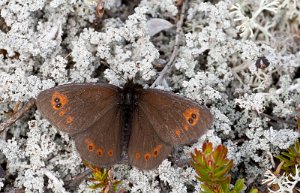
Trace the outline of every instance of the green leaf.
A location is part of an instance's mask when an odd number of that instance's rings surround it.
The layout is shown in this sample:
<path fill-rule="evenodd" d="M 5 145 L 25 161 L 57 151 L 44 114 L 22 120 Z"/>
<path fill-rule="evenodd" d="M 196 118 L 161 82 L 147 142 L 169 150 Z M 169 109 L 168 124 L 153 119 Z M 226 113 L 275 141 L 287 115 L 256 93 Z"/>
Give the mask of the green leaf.
<path fill-rule="evenodd" d="M 248 192 L 251 193 L 258 193 L 258 190 L 253 188 Z"/>
<path fill-rule="evenodd" d="M 297 155 L 296 151 L 292 151 L 290 150 L 287 152 L 282 152 L 281 154 L 287 157 L 292 158 L 296 156 Z"/>
<path fill-rule="evenodd" d="M 103 188 L 104 186 L 104 184 L 100 183 L 98 184 L 94 184 L 89 186 L 89 188 L 94 189 Z"/>
<path fill-rule="evenodd" d="M 246 181 L 243 179 L 238 179 L 235 184 L 232 190 L 232 192 L 237 193 L 241 192 L 244 188 L 245 186 L 244 182 Z"/>

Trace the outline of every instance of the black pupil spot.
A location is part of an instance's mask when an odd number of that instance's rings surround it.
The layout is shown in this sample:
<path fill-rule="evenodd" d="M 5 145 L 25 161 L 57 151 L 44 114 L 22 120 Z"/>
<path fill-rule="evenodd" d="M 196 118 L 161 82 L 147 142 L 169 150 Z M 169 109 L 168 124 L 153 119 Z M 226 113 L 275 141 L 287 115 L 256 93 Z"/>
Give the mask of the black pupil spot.
<path fill-rule="evenodd" d="M 92 150 L 94 148 L 92 147 L 94 146 L 90 145 L 88 146 L 89 150 Z"/>
<path fill-rule="evenodd" d="M 102 155 L 102 152 L 100 151 L 97 153 L 100 155 Z"/>
<path fill-rule="evenodd" d="M 193 118 L 192 120 L 191 118 L 187 121 L 192 124 L 193 122 Z"/>
<path fill-rule="evenodd" d="M 156 151 L 155 149 L 154 154 L 157 155 L 158 153 L 157 149 Z"/>
<path fill-rule="evenodd" d="M 56 102 L 56 107 L 59 108 L 63 105 L 60 103 L 60 99 L 56 97 L 55 99 L 54 97 L 55 104 Z"/>
<path fill-rule="evenodd" d="M 191 117 L 194 119 L 197 117 L 196 114 L 192 114 Z"/>

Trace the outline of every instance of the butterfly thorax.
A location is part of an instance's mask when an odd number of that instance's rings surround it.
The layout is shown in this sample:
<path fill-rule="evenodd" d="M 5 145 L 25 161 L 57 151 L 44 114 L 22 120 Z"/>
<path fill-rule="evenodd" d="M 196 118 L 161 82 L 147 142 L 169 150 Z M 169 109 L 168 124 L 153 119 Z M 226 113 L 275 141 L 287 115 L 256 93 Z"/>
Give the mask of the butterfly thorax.
<path fill-rule="evenodd" d="M 130 111 L 134 110 L 135 105 L 137 105 L 138 96 L 138 92 L 141 88 L 142 90 L 142 86 L 134 83 L 133 82 L 132 80 L 128 80 L 128 81 L 124 86 L 122 90 L 122 104 L 124 108 Z"/>

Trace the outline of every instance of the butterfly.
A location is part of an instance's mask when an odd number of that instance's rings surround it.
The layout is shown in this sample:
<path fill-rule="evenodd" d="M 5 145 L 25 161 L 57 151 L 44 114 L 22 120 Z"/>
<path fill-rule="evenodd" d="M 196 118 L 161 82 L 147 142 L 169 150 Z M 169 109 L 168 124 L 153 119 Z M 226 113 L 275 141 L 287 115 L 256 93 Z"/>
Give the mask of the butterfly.
<path fill-rule="evenodd" d="M 206 132 L 213 122 L 213 117 L 208 108 L 201 106 L 192 100 L 171 92 L 155 89 L 145 89 L 132 81 L 128 81 L 122 88 L 109 84 L 96 83 L 68 84 L 55 87 L 41 92 L 37 97 L 37 105 L 38 109 L 44 117 L 60 131 L 68 133 L 74 138 L 76 147 L 82 158 L 89 163 L 97 167 L 108 167 L 119 162 L 124 158 L 123 154 L 127 155 L 129 163 L 137 168 L 147 170 L 156 168 L 171 153 L 174 146 L 182 144 L 189 144 L 193 142 Z"/>

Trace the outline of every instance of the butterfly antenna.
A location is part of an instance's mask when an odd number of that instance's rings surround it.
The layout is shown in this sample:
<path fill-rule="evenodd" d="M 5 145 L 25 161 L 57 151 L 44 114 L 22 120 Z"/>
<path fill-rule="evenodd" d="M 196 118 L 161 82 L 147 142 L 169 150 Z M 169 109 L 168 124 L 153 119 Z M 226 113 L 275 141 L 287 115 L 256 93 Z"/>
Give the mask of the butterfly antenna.
<path fill-rule="evenodd" d="M 100 61 L 100 64 L 102 64 L 109 68 L 111 70 L 118 76 L 126 82 L 126 80 L 120 73 L 116 71 L 112 68 L 104 61 Z"/>
<path fill-rule="evenodd" d="M 154 68 L 150 69 L 143 74 L 143 76 L 147 75 L 147 74 L 153 70 L 153 69 Z"/>

